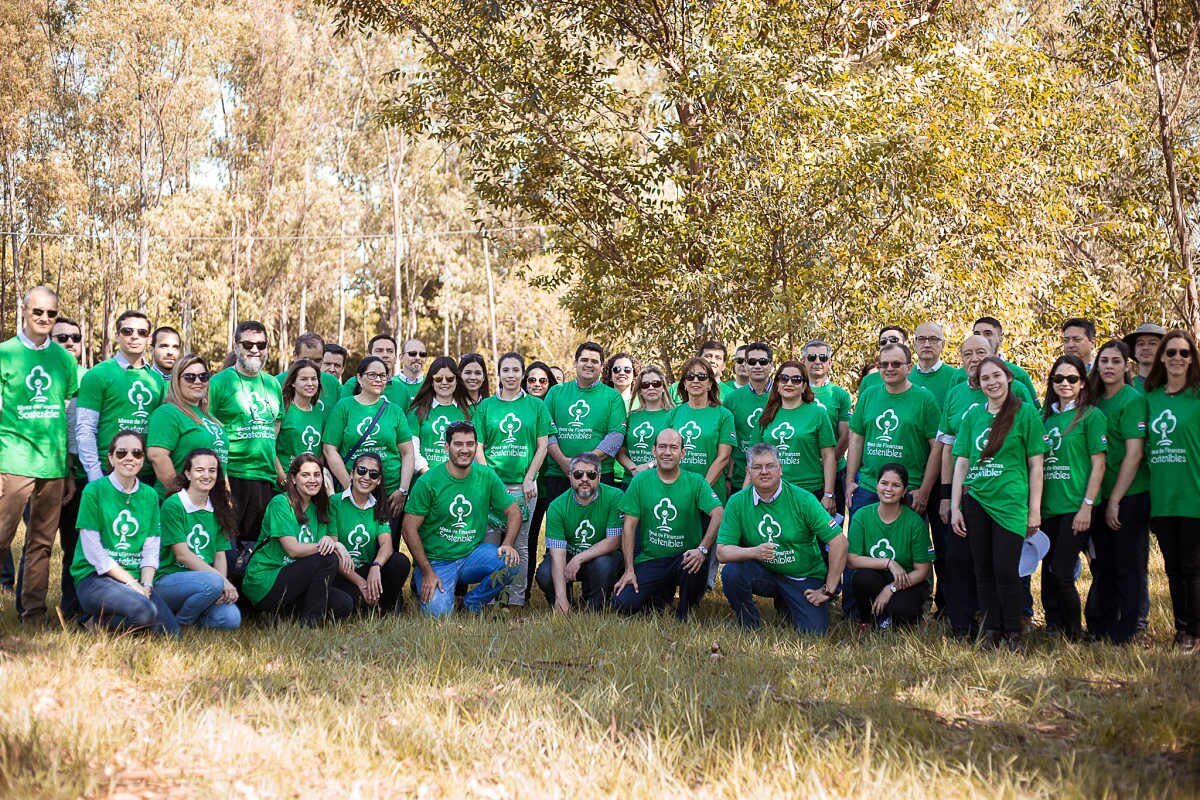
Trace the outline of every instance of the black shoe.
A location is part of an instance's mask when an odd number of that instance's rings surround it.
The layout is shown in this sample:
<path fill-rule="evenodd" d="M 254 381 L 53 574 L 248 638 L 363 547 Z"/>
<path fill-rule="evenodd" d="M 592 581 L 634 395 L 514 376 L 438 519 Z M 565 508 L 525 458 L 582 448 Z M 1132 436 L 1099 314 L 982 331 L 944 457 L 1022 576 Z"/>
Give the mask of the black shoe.
<path fill-rule="evenodd" d="M 981 650 L 993 650 L 997 648 L 1002 640 L 1003 636 L 1001 632 L 996 630 L 986 630 L 983 634 L 979 642 L 979 646 Z"/>
<path fill-rule="evenodd" d="M 1027 649 L 1022 637 L 1018 632 L 1005 636 L 1005 642 L 1010 652 L 1017 654 L 1025 654 Z"/>

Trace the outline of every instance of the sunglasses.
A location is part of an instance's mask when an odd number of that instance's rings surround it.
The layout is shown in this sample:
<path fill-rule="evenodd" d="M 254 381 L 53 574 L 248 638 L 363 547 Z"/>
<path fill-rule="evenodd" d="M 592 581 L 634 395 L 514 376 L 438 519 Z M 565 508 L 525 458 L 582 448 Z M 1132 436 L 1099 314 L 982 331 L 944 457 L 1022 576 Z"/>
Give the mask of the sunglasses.
<path fill-rule="evenodd" d="M 201 383 L 208 383 L 211 377 L 211 373 L 207 371 L 201 371 L 203 372 L 191 373 L 183 373 L 180 375 L 180 379 L 185 382 L 190 384 Z"/>
<path fill-rule="evenodd" d="M 526 383 L 531 384 L 547 384 L 549 381 L 549 379 L 544 377 L 529 377 L 526 379 Z"/>
<path fill-rule="evenodd" d="M 1054 374 L 1050 379 L 1053 384 L 1060 384 L 1064 382 L 1068 383 L 1072 385 L 1079 383 L 1081 379 L 1079 375 L 1075 374 Z"/>
<path fill-rule="evenodd" d="M 885 337 L 880 337 L 877 343 L 881 346 L 885 344 L 892 344 L 900 342 L 900 337 L 896 336 L 887 336 Z"/>
<path fill-rule="evenodd" d="M 890 361 L 880 361 L 878 365 L 879 369 L 899 369 L 908 366 L 908 362 L 896 360 Z"/>
<path fill-rule="evenodd" d="M 46 317 L 50 319 L 53 319 L 57 317 L 59 313 L 58 309 L 53 309 L 31 308 L 30 311 L 34 317 Z"/>
<path fill-rule="evenodd" d="M 707 381 L 709 376 L 706 373 L 690 372 L 683 376 L 685 381 Z"/>
<path fill-rule="evenodd" d="M 1190 359 L 1192 355 L 1190 349 L 1183 349 L 1169 348 L 1164 350 L 1164 355 L 1169 358 L 1177 358 L 1175 357 Z"/>
<path fill-rule="evenodd" d="M 801 375 L 780 375 L 777 380 L 782 384 L 790 383 L 795 384 L 801 384 L 806 382 L 806 378 Z"/>
<path fill-rule="evenodd" d="M 652 380 L 646 380 L 641 383 L 641 389 L 652 388 L 659 389 L 663 387 L 664 384 L 662 380 L 656 379 Z"/>
<path fill-rule="evenodd" d="M 405 351 L 405 355 L 409 357 L 418 358 L 426 358 L 428 354 L 427 351 L 422 351 L 408 350 L 410 351 Z"/>
<path fill-rule="evenodd" d="M 378 479 L 382 476 L 380 470 L 371 469 L 361 466 L 355 466 L 354 471 L 357 476 L 364 476 L 374 480 Z"/>
<path fill-rule="evenodd" d="M 634 371 L 632 366 L 616 366 L 612 367 L 612 373 L 623 374 L 630 374 Z"/>
<path fill-rule="evenodd" d="M 70 334 L 62 333 L 60 334 L 54 334 L 53 337 L 57 342 L 66 344 L 68 342 L 79 343 L 82 339 L 82 335 L 79 333 Z"/>
<path fill-rule="evenodd" d="M 440 383 L 453 383 L 458 379 L 454 376 L 436 376 L 432 378 L 433 382 Z"/>
<path fill-rule="evenodd" d="M 142 459 L 144 455 L 144 451 L 139 448 L 129 449 L 123 448 L 119 448 L 112 451 L 112 455 L 118 460 L 122 460 L 131 455 L 134 459 Z"/>
<path fill-rule="evenodd" d="M 257 341 L 246 341 L 244 340 L 237 343 L 246 350 L 252 350 L 265 351 L 268 345 L 266 341 L 259 342 Z"/>
<path fill-rule="evenodd" d="M 593 480 L 597 478 L 599 472 L 593 471 L 576 470 L 572 472 L 572 477 L 576 480 L 582 480 L 584 479 Z"/>
<path fill-rule="evenodd" d="M 121 327 L 117 332 L 122 336 L 127 337 L 131 337 L 135 336 L 143 338 L 147 337 L 150 332 L 148 328 Z"/>
<path fill-rule="evenodd" d="M 830 354 L 806 354 L 806 360 L 810 362 L 828 362 L 830 358 Z"/>
<path fill-rule="evenodd" d="M 734 361 L 736 364 L 741 365 L 745 363 L 746 359 L 743 357 L 738 357 L 740 358 L 735 358 Z"/>
<path fill-rule="evenodd" d="M 770 364 L 771 362 L 770 358 L 747 358 L 745 363 L 751 366 L 764 366 Z"/>

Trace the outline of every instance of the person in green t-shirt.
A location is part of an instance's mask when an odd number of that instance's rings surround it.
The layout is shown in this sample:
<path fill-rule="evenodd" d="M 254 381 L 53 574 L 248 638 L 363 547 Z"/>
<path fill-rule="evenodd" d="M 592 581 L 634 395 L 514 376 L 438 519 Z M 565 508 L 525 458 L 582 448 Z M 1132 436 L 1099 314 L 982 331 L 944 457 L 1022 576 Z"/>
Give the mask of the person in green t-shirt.
<path fill-rule="evenodd" d="M 622 488 L 627 487 L 629 480 L 639 472 L 655 468 L 652 454 L 653 444 L 659 431 L 667 427 L 674 405 L 667 388 L 666 377 L 659 367 L 652 365 L 642 369 L 634 384 L 634 407 L 627 420 L 624 442 L 615 459 L 624 467 L 626 478 Z"/>
<path fill-rule="evenodd" d="M 728 493 L 725 476 L 736 441 L 732 412 L 720 404 L 716 378 L 708 362 L 701 358 L 695 357 L 685 361 L 677 387 L 683 403 L 676 406 L 666 424 L 680 433 L 684 440 L 684 452 L 680 464 L 682 469 L 701 475 L 723 502 Z M 715 569 L 710 569 L 710 577 L 715 577 Z"/>
<path fill-rule="evenodd" d="M 473 585 L 465 594 L 463 604 L 468 611 L 478 613 L 506 589 L 518 573 L 519 555 L 513 546 L 522 522 L 521 511 L 491 467 L 474 462 L 478 436 L 472 422 L 453 422 L 445 431 L 448 461 L 429 470 L 416 481 L 403 522 L 403 535 L 417 569 L 415 584 L 422 613 L 432 616 L 443 616 L 453 612 L 456 584 Z M 506 535 L 499 546 L 485 542 L 489 513 L 503 512 L 506 518 Z"/>
<path fill-rule="evenodd" d="M 625 514 L 621 546 L 626 570 L 614 587 L 613 607 L 621 614 L 631 614 L 652 609 L 661 610 L 671 603 L 679 589 L 676 618 L 684 621 L 706 592 L 710 555 L 722 517 L 722 504 L 710 485 L 699 474 L 681 469 L 680 464 L 684 451 L 683 437 L 671 427 L 659 432 L 654 448 L 655 470 L 641 472 L 633 478 L 619 508 Z M 702 515 L 709 515 L 707 530 L 702 530 Z"/>
<path fill-rule="evenodd" d="M 1159 542 L 1171 595 L 1177 646 L 1192 650 L 1200 641 L 1200 505 L 1197 499 L 1200 495 L 1200 353 L 1192 336 L 1184 330 L 1172 330 L 1164 336 L 1145 384 L 1149 433 L 1146 446 L 1150 477 L 1151 527 Z"/>
<path fill-rule="evenodd" d="M 285 370 L 275 376 L 282 388 L 297 361 L 307 360 L 317 365 L 320 391 L 313 399 L 313 408 L 323 417 L 329 413 L 340 398 L 342 385 L 340 377 L 345 364 L 345 350 L 337 345 L 326 345 L 323 339 L 317 333 L 307 332 L 297 337 L 291 362 Z M 289 463 L 281 460 L 281 464 Z"/>
<path fill-rule="evenodd" d="M 1098 599 L 1094 610 L 1089 603 L 1085 610 L 1089 635 L 1119 644 L 1129 642 L 1141 628 L 1143 602 L 1148 607 L 1148 525 L 1150 512 L 1149 473 L 1144 456 L 1147 431 L 1147 408 L 1145 396 L 1131 385 L 1129 374 L 1131 358 L 1128 346 L 1120 340 L 1106 342 L 1097 352 L 1096 365 L 1089 378 L 1091 392 L 1108 423 L 1107 463 L 1100 494 L 1104 498 L 1103 513 L 1095 516 L 1089 537 L 1096 556 L 1092 561 L 1093 591 Z"/>
<path fill-rule="evenodd" d="M 852 589 L 856 595 L 856 605 L 867 624 L 885 624 L 888 620 L 898 626 L 920 622 L 924 604 L 930 593 L 931 566 L 934 559 L 934 549 L 926 522 L 903 503 L 908 480 L 907 469 L 901 464 L 893 463 L 882 466 L 877 483 L 878 503 L 866 507 L 854 516 L 850 524 L 848 565 L 853 570 Z"/>
<path fill-rule="evenodd" d="M 228 447 L 223 427 L 209 412 L 209 386 L 211 375 L 208 363 L 203 357 L 190 353 L 179 359 L 169 382 L 166 401 L 151 413 L 147 435 L 147 455 L 153 466 L 160 497 L 165 497 L 175 486 L 177 477 L 188 454 L 199 447 L 214 450 L 221 463 L 223 473 L 228 461 Z"/>
<path fill-rule="evenodd" d="M 165 387 L 161 380 L 153 375 L 143 359 L 152 325 L 142 311 L 125 311 L 116 319 L 116 337 L 117 351 L 111 358 L 96 365 L 86 373 L 80 381 L 76 410 L 75 431 L 77 454 L 88 481 L 95 481 L 107 471 L 99 456 L 120 430 L 132 430 L 145 436 L 150 415 L 161 402 L 165 394 Z M 147 481 L 154 475 L 150 464 L 144 464 L 142 478 Z"/>
<path fill-rule="evenodd" d="M 37 287 L 27 292 L 22 302 L 22 326 L 17 335 L 0 345 L 0 553 L 8 555 L 24 510 L 28 504 L 31 513 L 26 528 L 25 565 L 20 602 L 23 621 L 32 625 L 45 622 L 51 552 L 66 495 L 68 470 L 67 447 L 67 402 L 79 390 L 75 358 L 50 337 L 58 311 L 58 297 L 47 287 Z"/>
<path fill-rule="evenodd" d="M 1144 384 L 1155 362 L 1155 358 L 1159 345 L 1167 332 L 1165 328 L 1155 323 L 1143 322 L 1134 331 L 1124 336 L 1123 341 L 1126 345 L 1132 358 L 1136 361 L 1136 372 L 1133 377 L 1132 386 L 1144 395 L 1145 391 Z"/>
<path fill-rule="evenodd" d="M 994 317 L 984 316 L 973 322 L 972 335 L 981 336 L 986 339 L 991 347 L 991 352 L 1003 359 L 1003 348 L 1004 336 L 1001 322 Z M 1004 360 L 1005 365 L 1014 376 L 1014 379 L 1024 387 L 1029 397 L 1037 398 L 1037 391 L 1028 373 L 1018 365 L 1010 361 Z"/>
<path fill-rule="evenodd" d="M 81 609 L 86 618 L 110 629 L 148 630 L 156 634 L 179 637 L 179 625 L 163 598 L 152 591 L 154 577 L 160 562 L 160 512 L 157 493 L 137 479 L 144 462 L 144 440 L 138 431 L 120 431 L 107 447 L 110 474 L 88 484 L 82 492 L 77 523 L 81 533 L 73 556 L 71 571 Z"/>
<path fill-rule="evenodd" d="M 808 374 L 802 362 L 789 360 L 781 363 L 774 377 L 773 384 L 753 438 L 754 443 L 767 443 L 775 446 L 781 459 L 784 480 L 814 494 L 828 513 L 833 514 L 836 510 L 835 482 L 836 478 L 836 440 L 827 409 L 817 402 L 808 382 Z M 750 479 L 747 474 L 746 486 Z"/>
<path fill-rule="evenodd" d="M 425 355 L 424 345 L 420 345 L 419 351 L 412 349 L 412 342 L 407 343 L 411 352 L 418 352 L 419 358 L 403 357 L 404 367 L 396 376 L 395 367 L 397 353 L 396 340 L 387 334 L 378 334 L 368 342 L 367 355 L 382 359 L 389 377 L 382 389 L 382 394 L 399 409 L 407 411 L 421 385 L 420 368 L 414 373 L 409 373 L 413 362 L 423 363 Z M 340 389 L 340 398 L 355 396 L 358 385 L 357 376 L 352 376 Z"/>
<path fill-rule="evenodd" d="M 537 572 L 536 579 L 549 604 L 557 613 L 566 614 L 571 612 L 570 585 L 577 580 L 581 583 L 584 603 L 589 610 L 598 611 L 608 607 L 621 564 L 620 547 L 623 523 L 623 517 L 619 507 L 623 497 L 621 490 L 600 482 L 600 459 L 591 453 L 580 453 L 569 462 L 572 491 L 565 493 L 551 503 L 547 515 L 547 554 Z"/>
<path fill-rule="evenodd" d="M 281 397 L 284 411 L 280 420 L 276 438 L 276 457 L 281 466 L 290 463 L 296 455 L 306 451 L 322 458 L 322 433 L 327 413 L 322 407 L 323 388 L 319 364 L 311 359 L 304 358 L 295 360 L 281 382 Z"/>
<path fill-rule="evenodd" d="M 331 531 L 345 547 L 351 558 L 353 569 L 341 572 L 334 585 L 353 599 L 359 609 L 376 609 L 383 613 L 400 613 L 403 609 L 403 587 L 411 569 L 411 561 L 394 547 L 383 477 L 382 461 L 376 452 L 362 452 L 353 459 L 349 487 L 331 501 Z"/>
<path fill-rule="evenodd" d="M 529 537 L 532 514 L 538 499 L 537 478 L 546 457 L 552 425 L 543 401 L 525 392 L 521 387 L 525 369 L 523 357 L 514 352 L 502 354 L 497 365 L 499 384 L 497 393 L 484 398 L 476 407 L 473 420 L 480 438 L 475 460 L 491 467 L 504 483 L 508 493 L 517 503 L 522 516 L 522 523 L 514 544 L 520 558 L 520 571 L 508 594 L 507 601 L 510 606 L 525 606 L 529 581 L 530 557 Z M 500 524 L 490 524 L 486 541 L 498 545 L 506 532 Z"/>
<path fill-rule="evenodd" d="M 352 560 L 346 548 L 331 531 L 330 503 L 320 461 L 312 454 L 302 453 L 292 461 L 285 476 L 286 493 L 275 496 L 268 504 L 264 514 L 261 538 L 246 567 L 241 589 L 256 611 L 278 618 L 295 617 L 304 625 L 312 627 L 327 619 L 343 619 L 354 611 L 354 602 L 348 594 L 331 585 L 339 570 L 352 571 Z"/>
<path fill-rule="evenodd" d="M 983 611 L 984 647 L 997 647 L 1004 638 L 1013 650 L 1022 649 L 1021 626 L 1023 595 L 1018 569 L 1024 537 L 1041 526 L 1043 457 L 1048 445 L 1037 413 L 1031 405 L 1021 402 L 1012 389 L 1014 377 L 1004 361 L 995 355 L 986 357 L 979 368 L 979 382 L 988 402 L 970 410 L 961 422 L 953 449 L 955 460 L 951 494 L 951 522 L 954 534 L 967 539 L 972 555 L 980 607 Z M 952 631 L 957 635 L 968 635 L 970 629 L 961 629 L 952 621 Z"/>
<path fill-rule="evenodd" d="M 461 380 L 456 360 L 447 356 L 439 356 L 431 362 L 428 372 L 407 409 L 406 421 L 414 438 L 414 474 L 420 474 L 447 461 L 448 455 L 445 445 L 444 433 L 453 422 L 470 421 L 473 415 L 473 409 L 466 387 Z"/>
<path fill-rule="evenodd" d="M 771 386 L 772 364 L 772 350 L 765 342 L 752 342 L 746 346 L 745 363 L 749 380 L 747 384 L 727 395 L 723 402 L 733 415 L 737 442 L 732 455 L 730 474 L 731 487 L 741 487 L 745 482 L 746 464 L 745 453 L 751 444 Z"/>
<path fill-rule="evenodd" d="M 848 544 L 838 521 L 834 520 L 811 493 L 783 480 L 779 451 L 771 444 L 757 443 L 748 451 L 750 484 L 732 496 L 724 513 L 717 540 L 718 559 L 726 564 L 721 572 L 724 593 L 742 627 L 756 630 L 762 621 L 753 595 L 761 595 L 782 602 L 795 629 L 801 633 L 825 633 L 829 620 L 828 603 L 838 595 L 837 584 L 845 565 Z M 820 544 L 828 544 L 829 559 L 827 568 Z"/>
<path fill-rule="evenodd" d="M 817 401 L 825 407 L 836 437 L 835 454 L 838 460 L 835 481 L 835 508 L 838 513 L 845 513 L 845 454 L 849 439 L 849 422 L 853 406 L 852 399 L 848 391 L 832 382 L 830 376 L 832 349 L 828 342 L 814 338 L 804 345 L 804 358 L 812 390 Z"/>
<path fill-rule="evenodd" d="M 167 498 L 161 508 L 161 547 L 160 566 L 155 576 L 154 588 L 174 614 L 179 625 L 223 629 L 234 629 L 240 627 L 241 615 L 237 605 L 238 591 L 227 578 L 226 552 L 230 545 L 225 532 L 236 524 L 222 469 L 216 453 L 212 449 L 198 448 L 189 452 L 181 465 L 179 490 Z"/>
<path fill-rule="evenodd" d="M 168 326 L 159 326 L 152 331 L 148 348 L 151 373 L 161 381 L 165 392 L 170 381 L 170 377 L 182 351 L 182 338 L 177 330 Z"/>
<path fill-rule="evenodd" d="M 249 546 L 259 539 L 263 516 L 277 486 L 285 486 L 286 471 L 277 458 L 275 440 L 283 404 L 279 383 L 263 370 L 267 355 L 268 343 L 266 329 L 259 321 L 245 320 L 235 327 L 236 364 L 213 375 L 209 387 L 210 412 L 224 425 L 229 451 L 228 473 L 234 507 L 238 517 L 238 527 L 231 540 L 238 551 L 238 559 L 231 567 L 231 574 L 237 577 L 244 568 Z"/>
<path fill-rule="evenodd" d="M 1080 598 L 1076 588 L 1074 571 L 1093 521 L 1093 508 L 1099 498 L 1106 465 L 1107 420 L 1095 406 L 1087 380 L 1087 367 L 1076 355 L 1063 355 L 1055 361 L 1050 371 L 1043 422 L 1050 449 L 1043 461 L 1042 528 L 1051 541 L 1050 551 L 1042 563 L 1042 593 L 1047 629 L 1061 632 L 1070 639 L 1078 639 L 1082 635 Z"/>

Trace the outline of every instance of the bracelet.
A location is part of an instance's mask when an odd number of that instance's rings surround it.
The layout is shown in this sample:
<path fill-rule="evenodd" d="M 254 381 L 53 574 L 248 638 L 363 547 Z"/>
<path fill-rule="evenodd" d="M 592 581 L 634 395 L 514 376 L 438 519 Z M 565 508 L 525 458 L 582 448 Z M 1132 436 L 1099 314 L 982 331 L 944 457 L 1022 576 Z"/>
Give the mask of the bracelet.
<path fill-rule="evenodd" d="M 375 568 L 381 568 L 382 565 L 378 562 L 375 561 L 371 562 L 370 567 Z"/>

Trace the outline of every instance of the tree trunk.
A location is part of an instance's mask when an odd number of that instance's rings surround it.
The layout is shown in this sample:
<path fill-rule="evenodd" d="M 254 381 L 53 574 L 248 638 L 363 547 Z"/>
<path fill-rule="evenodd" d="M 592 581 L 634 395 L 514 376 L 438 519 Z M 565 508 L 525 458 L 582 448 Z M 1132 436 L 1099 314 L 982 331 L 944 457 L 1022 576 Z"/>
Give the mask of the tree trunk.
<path fill-rule="evenodd" d="M 489 329 L 490 333 L 491 355 L 491 360 L 495 361 L 499 354 L 497 347 L 497 338 L 494 283 L 491 266 L 489 242 L 486 235 L 483 239 L 483 250 L 488 292 Z"/>

